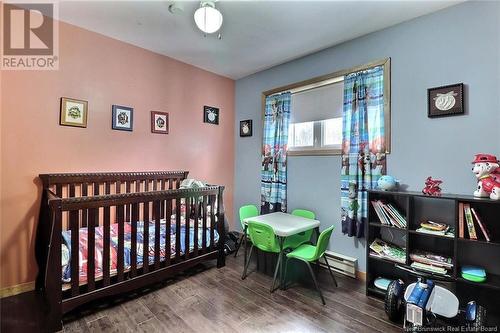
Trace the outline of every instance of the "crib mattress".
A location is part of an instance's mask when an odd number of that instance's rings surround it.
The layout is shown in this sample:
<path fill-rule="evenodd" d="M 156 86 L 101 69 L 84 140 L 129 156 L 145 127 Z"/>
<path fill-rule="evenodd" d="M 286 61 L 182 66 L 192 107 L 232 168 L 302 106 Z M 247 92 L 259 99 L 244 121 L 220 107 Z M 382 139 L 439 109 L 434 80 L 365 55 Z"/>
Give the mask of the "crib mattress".
<path fill-rule="evenodd" d="M 62 282 L 67 285 L 71 280 L 71 230 L 62 231 Z M 79 233 L 79 283 L 84 285 L 87 281 L 88 233 L 87 228 L 80 228 Z M 98 280 L 102 278 L 103 272 L 103 249 L 104 241 L 103 237 L 104 233 L 103 226 L 99 226 L 95 228 L 95 279 Z M 118 236 L 118 223 L 110 225 L 110 275 L 115 275 L 117 270 Z M 131 223 L 125 221 L 124 226 L 124 270 L 129 271 L 131 264 L 131 229 Z M 144 223 L 141 221 L 137 223 L 137 267 L 142 267 L 143 261 L 144 227 Z M 148 242 L 149 250 L 149 263 L 154 264 L 155 246 L 155 232 L 156 224 L 153 222 L 147 223 L 149 232 Z M 165 261 L 165 249 L 167 226 L 164 219 L 160 224 L 160 260 Z M 176 245 L 176 228 L 175 224 L 171 224 L 169 232 L 170 234 L 170 251 L 171 257 L 175 257 Z M 189 229 L 189 252 L 192 252 L 194 248 L 194 225 L 195 221 L 191 219 Z M 180 250 L 182 255 L 185 251 L 185 239 L 186 227 L 184 221 L 180 231 Z M 203 232 L 201 223 L 198 227 L 198 247 L 202 248 Z M 206 235 L 207 246 L 210 244 L 211 238 L 210 228 L 207 226 Z M 214 228 L 214 243 L 218 242 L 219 236 Z"/>

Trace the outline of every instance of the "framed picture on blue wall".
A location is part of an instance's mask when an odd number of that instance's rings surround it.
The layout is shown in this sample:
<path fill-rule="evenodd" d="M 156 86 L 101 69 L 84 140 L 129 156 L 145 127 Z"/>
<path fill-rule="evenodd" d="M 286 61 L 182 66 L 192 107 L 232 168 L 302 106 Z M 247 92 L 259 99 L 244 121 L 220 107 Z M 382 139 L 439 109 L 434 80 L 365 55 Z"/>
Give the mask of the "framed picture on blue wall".
<path fill-rule="evenodd" d="M 112 129 L 116 130 L 131 131 L 133 130 L 133 108 L 129 107 L 116 105 L 112 105 Z"/>
<path fill-rule="evenodd" d="M 465 114 L 464 91 L 464 83 L 459 83 L 455 84 L 432 88 L 428 89 L 428 117 L 430 118 L 448 116 Z"/>
<path fill-rule="evenodd" d="M 253 130 L 252 125 L 252 120 L 250 119 L 246 120 L 244 120 L 240 121 L 240 137 L 251 137 L 252 135 Z"/>

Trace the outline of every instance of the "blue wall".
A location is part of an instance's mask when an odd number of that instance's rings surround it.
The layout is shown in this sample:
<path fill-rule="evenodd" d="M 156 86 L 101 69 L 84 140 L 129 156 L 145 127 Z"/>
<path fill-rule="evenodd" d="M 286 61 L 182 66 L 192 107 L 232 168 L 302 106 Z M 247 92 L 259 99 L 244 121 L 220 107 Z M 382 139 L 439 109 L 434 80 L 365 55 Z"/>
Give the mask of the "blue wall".
<path fill-rule="evenodd" d="M 475 187 L 475 179 L 471 172 L 471 162 L 475 153 L 484 152 L 500 155 L 500 2 L 467 2 L 342 44 L 243 78 L 236 82 L 236 134 L 235 189 L 234 208 L 249 203 L 260 204 L 260 151 L 262 132 L 261 105 L 261 93 L 266 90 L 388 57 L 392 59 L 392 152 L 388 157 L 388 173 L 397 177 L 412 190 L 420 190 L 426 177 L 430 175 L 442 179 L 444 192 L 472 193 Z M 365 243 L 342 235 L 340 229 L 340 158 L 336 156 L 322 157 L 288 157 L 288 188 L 289 210 L 300 207 L 314 210 L 323 227 L 333 224 L 337 226 L 330 243 L 331 250 L 358 258 L 360 271 L 365 269 Z M 427 118 L 427 88 L 460 82 L 466 85 L 466 115 L 434 119 Z M 239 138 L 239 120 L 254 119 L 254 135 L 249 138 Z"/>

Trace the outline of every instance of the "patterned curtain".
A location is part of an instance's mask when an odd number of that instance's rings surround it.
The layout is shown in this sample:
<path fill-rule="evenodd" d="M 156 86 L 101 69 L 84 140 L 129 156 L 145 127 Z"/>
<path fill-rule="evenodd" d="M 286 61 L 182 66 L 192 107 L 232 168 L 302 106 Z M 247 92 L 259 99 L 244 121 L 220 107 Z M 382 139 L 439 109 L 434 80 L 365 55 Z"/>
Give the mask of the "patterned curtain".
<path fill-rule="evenodd" d="M 272 212 L 281 211 L 286 212 L 287 207 L 286 203 L 287 193 L 287 166 L 286 155 L 288 139 L 288 129 L 290 117 L 290 111 L 291 93 L 288 92 L 266 97 L 263 141 L 262 152 L 261 187 L 261 213 L 264 214 Z"/>
<path fill-rule="evenodd" d="M 355 236 L 359 238 L 364 235 L 364 223 L 366 223 L 368 207 L 367 198 L 367 190 L 376 187 L 378 179 L 386 172 L 384 120 L 383 67 L 379 66 L 365 71 L 348 74 L 344 79 L 343 129 L 341 187 L 342 232 L 350 237 Z"/>

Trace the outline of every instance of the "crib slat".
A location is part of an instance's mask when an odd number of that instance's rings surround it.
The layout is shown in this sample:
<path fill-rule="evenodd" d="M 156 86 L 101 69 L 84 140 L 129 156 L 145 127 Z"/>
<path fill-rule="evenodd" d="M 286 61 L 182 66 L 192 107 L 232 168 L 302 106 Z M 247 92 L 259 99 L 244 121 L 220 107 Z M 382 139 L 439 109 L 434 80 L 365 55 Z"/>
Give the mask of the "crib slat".
<path fill-rule="evenodd" d="M 131 205 L 129 204 L 128 203 L 125 207 L 126 211 L 125 212 L 125 221 L 130 222 L 131 214 Z M 125 183 L 126 193 L 130 193 L 131 191 L 131 185 L 129 181 L 128 181 Z"/>
<path fill-rule="evenodd" d="M 94 196 L 98 196 L 100 193 L 100 184 L 97 182 L 96 181 L 93 185 L 93 194 Z"/>
<path fill-rule="evenodd" d="M 121 192 L 121 181 L 117 180 L 115 184 L 115 192 L 116 194 L 120 194 Z"/>
<path fill-rule="evenodd" d="M 108 206 L 104 208 L 103 227 L 104 230 L 103 235 L 103 286 L 110 286 L 110 217 L 110 207 Z M 105 194 L 110 194 L 111 188 L 109 182 L 105 182 L 104 191 L 105 189 Z"/>
<path fill-rule="evenodd" d="M 131 273 L 131 277 L 135 277 L 137 274 L 137 224 L 139 213 L 139 205 L 138 203 L 134 203 L 133 205 L 132 203 L 131 222 Z"/>
<path fill-rule="evenodd" d="M 212 197 L 211 195 L 210 206 L 210 250 L 214 250 L 215 246 L 214 242 L 215 234 L 214 236 L 215 224 L 215 207 L 216 197 L 214 194 Z"/>
<path fill-rule="evenodd" d="M 176 199 L 176 234 L 175 253 L 175 257 L 176 263 L 179 259 L 180 255 L 180 244 L 181 224 L 181 201 L 180 199 Z"/>
<path fill-rule="evenodd" d="M 160 227 L 161 229 L 160 221 L 161 223 L 160 214 L 160 209 L 161 201 L 154 201 L 153 204 L 153 208 L 155 212 L 155 253 L 154 257 L 155 265 L 154 263 L 155 270 L 159 269 L 160 265 Z"/>
<path fill-rule="evenodd" d="M 69 221 L 71 233 L 71 268 L 70 266 L 71 274 L 71 295 L 76 297 L 79 293 L 79 210 L 69 211 Z"/>
<path fill-rule="evenodd" d="M 118 227 L 118 239 L 117 268 L 117 277 L 118 281 L 123 281 L 124 277 L 124 205 L 119 205 L 121 206 L 116 206 L 116 211 Z"/>
<path fill-rule="evenodd" d="M 88 228 L 88 252 L 87 271 L 88 291 L 93 291 L 95 288 L 95 221 L 99 219 L 98 215 L 99 211 L 95 208 L 89 209 Z"/>
<path fill-rule="evenodd" d="M 88 223 L 88 210 L 86 209 L 82 209 L 82 223 L 81 227 L 87 227 Z M 88 183 L 83 183 L 81 189 L 81 195 L 84 196 L 88 196 Z"/>
<path fill-rule="evenodd" d="M 61 198 L 62 198 L 62 184 L 57 184 L 56 187 L 56 195 Z"/>
<path fill-rule="evenodd" d="M 204 195 L 206 196 L 203 196 L 202 219 L 202 228 L 203 232 L 202 237 L 202 248 L 204 253 L 206 252 L 207 244 L 206 234 L 207 228 L 207 202 L 208 196 Z"/>
<path fill-rule="evenodd" d="M 168 181 L 168 187 L 169 189 L 173 189 L 173 181 L 174 180 L 170 179 Z"/>
<path fill-rule="evenodd" d="M 157 180 L 155 179 L 154 178 L 152 182 L 153 184 L 153 191 L 157 191 Z"/>
<path fill-rule="evenodd" d="M 196 257 L 198 254 L 198 231 L 199 211 L 199 206 L 198 197 L 194 197 L 193 200 L 195 205 L 194 208 L 194 235 L 193 239 L 194 245 L 193 255 Z"/>
<path fill-rule="evenodd" d="M 149 202 L 144 202 L 143 207 L 143 219 L 144 223 L 143 232 L 143 272 L 146 273 L 149 271 L 149 217 Z"/>
<path fill-rule="evenodd" d="M 184 246 L 185 259 L 189 259 L 189 250 L 190 246 L 189 240 L 190 226 L 190 222 L 191 202 L 191 198 L 187 197 L 189 198 L 185 198 L 185 248 Z"/>
<path fill-rule="evenodd" d="M 166 266 L 170 266 L 171 256 L 171 226 L 172 204 L 172 200 L 167 198 L 166 203 L 166 212 L 165 216 L 166 222 L 166 233 L 165 238 L 166 236 L 165 247 L 165 258 Z"/>
<path fill-rule="evenodd" d="M 165 218 L 165 202 L 164 200 L 160 206 L 160 214 L 161 218 Z M 163 179 L 159 179 L 161 180 L 158 180 L 159 184 L 159 187 L 161 191 L 165 190 L 165 184 Z"/>

